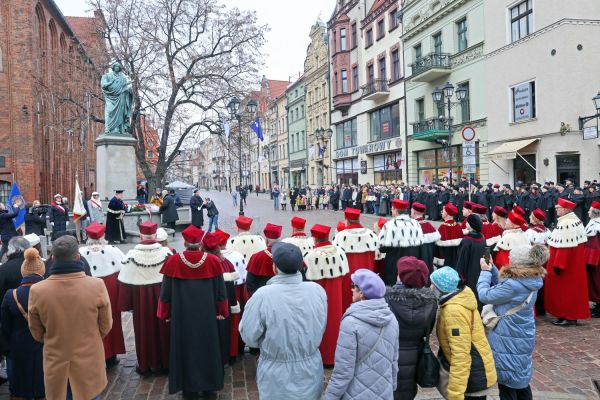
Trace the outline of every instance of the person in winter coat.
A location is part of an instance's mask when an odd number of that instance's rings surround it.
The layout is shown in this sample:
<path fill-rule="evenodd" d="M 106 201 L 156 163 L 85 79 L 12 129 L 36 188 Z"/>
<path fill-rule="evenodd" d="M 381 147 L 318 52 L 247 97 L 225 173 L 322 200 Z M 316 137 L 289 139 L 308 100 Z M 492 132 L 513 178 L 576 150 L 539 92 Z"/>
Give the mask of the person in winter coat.
<path fill-rule="evenodd" d="M 164 196 L 162 205 L 160 207 L 160 212 L 162 215 L 162 223 L 167 225 L 166 226 L 171 229 L 175 229 L 175 225 L 178 218 L 177 207 L 176 207 L 174 198 L 171 194 L 170 196 L 167 191 L 163 191 Z"/>
<path fill-rule="evenodd" d="M 398 260 L 397 266 L 398 270 L 398 283 L 387 290 L 385 298 L 399 324 L 399 342 L 397 388 L 394 394 L 394 400 L 413 400 L 417 394 L 417 385 L 415 381 L 417 362 L 423 346 L 423 338 L 431 333 L 435 320 L 437 309 L 437 298 L 433 290 L 427 286 L 429 275 L 429 271 L 425 262 L 414 257 L 403 257 Z"/>
<path fill-rule="evenodd" d="M 194 189 L 193 194 L 190 200 L 190 205 L 191 213 L 192 217 L 191 224 L 200 229 L 202 229 L 204 220 L 202 205 L 203 207 L 203 200 L 198 189 Z"/>
<path fill-rule="evenodd" d="M 43 359 L 43 345 L 34 340 L 30 332 L 27 320 L 27 314 L 29 299 L 29 293 L 32 286 L 44 279 L 45 266 L 37 250 L 30 248 L 25 251 L 25 259 L 21 266 L 21 272 L 23 279 L 20 286 L 13 290 L 8 290 L 4 295 L 1 307 L 0 317 L 2 334 L 9 344 L 9 353 L 7 357 L 7 369 L 10 386 L 10 393 L 12 398 L 31 399 L 45 398 Z"/>
<path fill-rule="evenodd" d="M 44 236 L 44 229 L 46 225 L 46 218 L 45 209 L 41 208 L 39 200 L 35 200 L 32 204 L 27 204 L 26 207 L 27 211 L 24 218 L 25 222 L 25 230 L 27 234 L 33 233 L 39 236 Z"/>
<path fill-rule="evenodd" d="M 458 273 L 450 267 L 446 266 L 433 272 L 430 277 L 432 283 L 432 287 L 439 295 L 439 311 L 437 319 L 436 332 L 439 344 L 438 358 L 440 362 L 440 382 L 437 388 L 443 396 L 449 400 L 476 399 L 485 399 L 491 387 L 495 385 L 497 378 L 493 355 L 491 350 L 477 306 L 477 302 L 474 294 L 468 286 L 459 286 L 460 279 Z"/>
<path fill-rule="evenodd" d="M 303 267 L 302 253 L 298 247 L 289 243 L 277 243 L 272 248 L 273 268 L 276 275 L 268 281 L 266 285 L 258 289 L 246 303 L 239 329 L 242 339 L 249 347 L 260 348 L 260 356 L 256 374 L 260 400 L 317 400 L 321 398 L 323 382 L 323 369 L 319 346 L 324 332 L 327 319 L 327 301 L 324 289 L 315 282 L 303 282 L 301 271 Z"/>
<path fill-rule="evenodd" d="M 219 213 L 217 208 L 214 202 L 210 198 L 206 197 L 204 203 L 202 207 L 206 208 L 209 221 L 208 232 L 211 232 L 212 229 L 217 230 L 219 229 L 218 225 L 218 221 Z"/>
<path fill-rule="evenodd" d="M 19 211 L 19 207 L 14 207 L 11 212 L 4 203 L 0 203 L 0 241 L 2 241 L 2 247 L 0 251 L 0 263 L 2 260 L 2 258 L 8 249 L 8 244 L 11 238 L 17 235 L 13 222 L 13 219 L 18 216 Z"/>
<path fill-rule="evenodd" d="M 399 347 L 398 343 L 399 331 L 398 323 L 384 298 L 386 290 L 383 280 L 375 273 L 366 269 L 358 269 L 351 277 L 353 284 L 353 303 L 346 311 L 342 320 L 335 355 L 335 365 L 323 400 L 335 400 L 340 399 L 351 400 L 392 399 L 397 386 Z"/>
<path fill-rule="evenodd" d="M 60 194 L 56 194 L 53 201 L 52 206 L 49 211 L 49 220 L 51 224 L 52 228 L 52 238 L 55 239 L 60 232 L 67 230 L 67 226 L 69 222 L 69 208 L 65 200 Z"/>
<path fill-rule="evenodd" d="M 470 214 L 467 219 L 467 228 L 469 232 L 463 238 L 459 246 L 457 256 L 456 271 L 473 293 L 476 293 L 477 283 L 480 273 L 480 265 L 479 261 L 484 254 L 486 245 L 486 241 L 481 232 L 483 226 L 480 217 L 476 214 Z M 479 308 L 481 311 L 482 305 L 479 301 Z"/>
<path fill-rule="evenodd" d="M 532 400 L 532 393 L 529 385 L 533 372 L 533 365 L 532 354 L 535 348 L 536 327 L 533 307 L 535 303 L 537 292 L 543 285 L 543 281 L 546 271 L 543 266 L 549 258 L 549 250 L 542 245 L 527 246 L 516 246 L 510 253 L 510 264 L 501 269 L 498 277 L 498 270 L 481 259 L 481 273 L 477 286 L 480 301 L 486 304 L 493 304 L 494 310 L 498 316 L 503 316 L 511 309 L 524 305 L 519 311 L 501 318 L 495 328 L 488 333 L 488 340 L 492 350 L 498 376 L 498 386 L 501 400 Z"/>
<path fill-rule="evenodd" d="M 31 247 L 29 241 L 23 237 L 19 236 L 14 236 L 8 243 L 7 261 L 0 266 L 0 296 L 4 296 L 5 292 L 10 289 L 16 289 L 20 284 L 22 279 L 21 270 L 21 266 L 24 260 L 24 254 L 25 250 Z"/>

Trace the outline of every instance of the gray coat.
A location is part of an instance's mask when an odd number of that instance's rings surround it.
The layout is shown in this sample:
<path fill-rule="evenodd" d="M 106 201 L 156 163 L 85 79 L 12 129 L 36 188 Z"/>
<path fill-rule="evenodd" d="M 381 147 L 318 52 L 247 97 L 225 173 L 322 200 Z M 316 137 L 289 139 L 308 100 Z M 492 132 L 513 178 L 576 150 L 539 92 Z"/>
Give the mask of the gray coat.
<path fill-rule="evenodd" d="M 260 354 L 256 376 L 260 400 L 316 400 L 321 398 L 323 382 L 323 369 L 319 346 L 324 332 L 327 319 L 327 301 L 325 292 L 321 286 L 313 282 L 303 282 L 301 273 L 290 275 L 280 274 L 270 279 L 266 285 L 257 290 L 246 304 L 239 330 L 243 340 L 250 347 L 260 348 Z"/>
<path fill-rule="evenodd" d="M 160 208 L 160 211 L 162 215 L 162 223 L 167 223 L 176 222 L 178 219 L 178 215 L 174 200 L 171 195 L 166 195 L 163 200 L 163 203 Z"/>
<path fill-rule="evenodd" d="M 397 321 L 384 299 L 372 299 L 354 303 L 346 310 L 341 323 L 335 357 L 335 367 L 331 376 L 324 399 L 329 400 L 343 399 L 348 400 L 371 400 L 375 399 L 392 400 L 397 383 L 399 338 L 399 329 Z M 374 351 L 363 361 L 359 362 L 374 346 Z M 380 332 L 384 333 L 378 342 Z"/>
<path fill-rule="evenodd" d="M 105 217 L 104 213 L 102 209 L 98 209 L 91 200 L 88 200 L 88 208 L 90 213 L 89 217 L 91 222 L 97 222 L 103 224 L 105 223 Z"/>

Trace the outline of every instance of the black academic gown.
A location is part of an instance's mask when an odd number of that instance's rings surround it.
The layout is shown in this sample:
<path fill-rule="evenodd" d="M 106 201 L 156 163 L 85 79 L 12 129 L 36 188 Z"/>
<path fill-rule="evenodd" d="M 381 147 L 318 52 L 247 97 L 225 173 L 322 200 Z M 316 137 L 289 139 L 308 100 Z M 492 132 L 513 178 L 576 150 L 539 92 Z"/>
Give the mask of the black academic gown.
<path fill-rule="evenodd" d="M 386 286 L 394 286 L 397 282 L 397 262 L 401 257 L 408 256 L 413 256 L 419 258 L 420 252 L 420 246 L 415 246 L 411 247 L 379 247 L 380 252 L 386 254 L 384 267 L 383 280 Z"/>
<path fill-rule="evenodd" d="M 203 204 L 203 199 L 199 196 L 193 195 L 190 200 L 190 206 L 192 217 L 191 224 L 198 228 L 202 228 L 204 220 L 203 217 L 203 208 L 201 208 Z"/>
<path fill-rule="evenodd" d="M 456 269 L 459 274 L 468 287 L 470 287 L 478 300 L 480 311 L 482 306 L 479 302 L 476 285 L 481 272 L 480 259 L 483 257 L 486 245 L 486 241 L 482 234 L 478 232 L 471 232 L 464 236 L 458 249 L 457 262 Z"/>
<path fill-rule="evenodd" d="M 113 197 L 110 201 L 107 208 L 108 208 L 106 219 L 106 229 L 105 238 L 108 242 L 123 241 L 126 239 L 126 234 L 124 225 L 123 220 L 118 218 L 122 215 L 121 214 L 110 212 L 113 211 L 120 211 L 125 210 L 124 204 L 122 200 L 118 199 L 117 197 Z"/>
<path fill-rule="evenodd" d="M 426 205 L 428 214 L 430 220 L 436 221 L 441 219 L 440 207 L 439 200 L 439 192 L 433 192 L 428 194 L 426 200 L 427 201 Z"/>

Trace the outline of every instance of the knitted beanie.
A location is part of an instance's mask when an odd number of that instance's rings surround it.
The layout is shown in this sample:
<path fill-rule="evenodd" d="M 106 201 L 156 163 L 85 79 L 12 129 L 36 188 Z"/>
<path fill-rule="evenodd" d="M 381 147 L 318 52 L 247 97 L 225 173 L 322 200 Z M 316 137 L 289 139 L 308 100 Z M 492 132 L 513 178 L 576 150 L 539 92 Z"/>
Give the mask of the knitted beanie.
<path fill-rule="evenodd" d="M 445 266 L 445 267 L 438 269 L 431 274 L 430 279 L 435 286 L 443 293 L 450 293 L 455 291 L 458 289 L 458 285 L 460 281 L 459 275 L 456 270 L 449 266 Z"/>
<path fill-rule="evenodd" d="M 45 272 L 45 265 L 40 256 L 37 249 L 33 248 L 25 249 L 24 256 L 24 260 L 21 267 L 21 272 L 22 276 L 37 274 L 37 275 L 44 276 Z"/>

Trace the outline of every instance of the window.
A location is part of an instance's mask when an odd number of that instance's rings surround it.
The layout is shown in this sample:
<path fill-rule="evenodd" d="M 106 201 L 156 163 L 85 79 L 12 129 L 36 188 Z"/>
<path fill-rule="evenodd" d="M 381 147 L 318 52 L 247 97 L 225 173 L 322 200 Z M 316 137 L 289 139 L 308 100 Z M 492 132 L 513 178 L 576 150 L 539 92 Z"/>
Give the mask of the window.
<path fill-rule="evenodd" d="M 374 80 L 375 79 L 374 74 L 374 68 L 373 64 L 369 64 L 367 67 L 367 83 L 372 83 Z"/>
<path fill-rule="evenodd" d="M 418 44 L 413 47 L 414 57 L 415 62 L 419 62 L 421 60 L 422 56 L 422 48 L 421 44 Z"/>
<path fill-rule="evenodd" d="M 384 19 L 382 19 L 377 22 L 377 30 L 378 30 L 377 34 L 377 38 L 378 40 L 384 37 L 385 35 L 385 28 Z"/>
<path fill-rule="evenodd" d="M 337 95 L 338 93 L 338 75 L 336 71 L 334 74 L 334 95 Z"/>
<path fill-rule="evenodd" d="M 400 136 L 400 128 L 399 107 L 398 103 L 394 105 L 382 108 L 371 113 L 370 112 L 371 134 L 371 141 L 376 141 Z"/>
<path fill-rule="evenodd" d="M 370 29 L 368 29 L 366 33 L 366 46 L 364 47 L 370 47 L 373 43 L 373 32 L 372 28 Z"/>
<path fill-rule="evenodd" d="M 299 117 L 304 118 L 305 114 L 304 105 L 301 105 L 301 116 Z"/>
<path fill-rule="evenodd" d="M 0 168 L 6 168 L 6 160 L 5 156 L 0 156 Z"/>
<path fill-rule="evenodd" d="M 390 27 L 389 30 L 391 31 L 398 27 L 399 24 L 398 13 L 397 9 L 392 9 L 394 10 L 390 11 L 389 18 L 389 23 Z"/>
<path fill-rule="evenodd" d="M 510 9 L 511 27 L 511 41 L 513 42 L 525 37 L 533 32 L 533 17 L 532 0 L 526 0 Z"/>
<path fill-rule="evenodd" d="M 441 55 L 442 51 L 442 37 L 441 32 L 440 32 L 432 36 L 433 42 L 434 54 L 437 55 Z"/>
<path fill-rule="evenodd" d="M 373 156 L 373 169 L 375 173 L 375 184 L 399 183 L 402 179 L 402 152 L 392 152 L 390 153 L 381 154 Z"/>
<path fill-rule="evenodd" d="M 400 66 L 399 51 L 400 50 L 396 49 L 392 51 L 392 75 L 393 81 L 396 81 L 400 79 Z"/>
<path fill-rule="evenodd" d="M 300 145 L 300 149 L 303 150 L 306 148 L 305 133 L 304 131 L 301 131 L 300 138 L 301 142 Z"/>
<path fill-rule="evenodd" d="M 335 54 L 337 51 L 337 33 L 334 29 L 332 37 L 332 41 L 333 53 Z"/>
<path fill-rule="evenodd" d="M 468 47 L 467 32 L 467 22 L 466 18 L 464 18 L 456 23 L 457 27 L 457 32 L 458 50 L 459 52 L 464 50 Z"/>
<path fill-rule="evenodd" d="M 536 167 L 536 154 L 524 154 L 515 158 L 514 163 L 514 170 L 515 184 L 520 181 L 529 184 L 536 182 L 536 170 L 530 166 Z M 563 181 L 559 180 L 559 182 L 565 182 Z"/>
<path fill-rule="evenodd" d="M 341 89 L 342 93 L 348 93 L 347 70 L 342 70 L 341 73 Z"/>
<path fill-rule="evenodd" d="M 384 58 L 382 58 L 378 60 L 379 66 L 379 79 L 384 80 L 386 79 L 386 59 Z"/>
<path fill-rule="evenodd" d="M 416 118 L 418 122 L 424 121 L 425 119 L 425 109 L 424 100 L 423 98 L 415 100 L 415 104 Z"/>
<path fill-rule="evenodd" d="M 450 165 L 452 165 L 452 180 L 456 181 L 463 172 L 462 163 L 462 149 L 459 144 L 458 146 L 452 146 L 451 155 L 448 148 L 440 148 L 422 151 L 417 153 L 417 164 L 419 184 L 430 184 L 443 181 L 444 179 L 449 180 L 450 174 Z M 479 150 L 476 146 L 476 169 L 475 178 L 479 179 Z"/>
<path fill-rule="evenodd" d="M 513 122 L 519 122 L 532 119 L 536 117 L 535 81 L 527 82 L 515 86 L 511 88 L 512 104 Z"/>
<path fill-rule="evenodd" d="M 0 202 L 5 203 L 7 204 L 10 193 L 12 186 L 9 182 L 4 181 L 0 181 Z"/>
<path fill-rule="evenodd" d="M 461 122 L 463 123 L 467 122 L 471 120 L 470 111 L 469 94 L 470 96 L 469 86 L 469 82 L 465 82 L 457 85 L 459 89 L 466 89 L 467 95 L 466 93 L 465 99 L 461 101 L 460 107 L 461 117 Z"/>
<path fill-rule="evenodd" d="M 351 48 L 353 48 L 357 47 L 357 27 L 356 23 L 353 23 L 351 26 Z"/>
<path fill-rule="evenodd" d="M 154 153 L 153 150 L 148 150 L 147 153 L 147 158 L 149 158 L 149 159 L 154 157 Z"/>
<path fill-rule="evenodd" d="M 347 29 L 344 28 L 340 29 L 340 50 L 343 51 L 347 50 L 346 34 L 346 30 Z"/>
<path fill-rule="evenodd" d="M 354 66 L 352 70 L 353 78 L 353 91 L 355 91 L 359 89 L 359 79 L 358 66 Z"/>
<path fill-rule="evenodd" d="M 356 135 L 357 137 L 357 123 L 356 118 L 337 124 L 335 129 L 336 135 L 336 148 L 339 149 L 355 146 L 357 142 Z"/>

